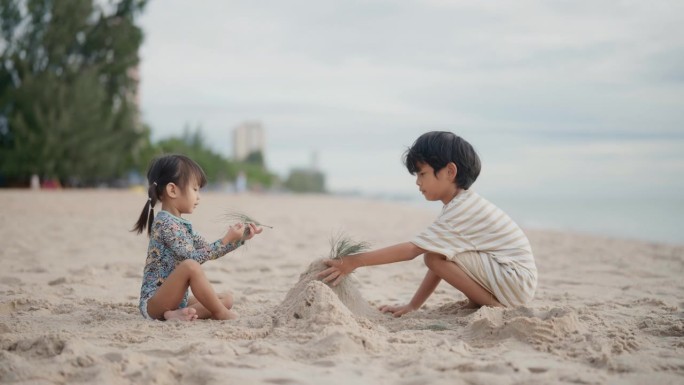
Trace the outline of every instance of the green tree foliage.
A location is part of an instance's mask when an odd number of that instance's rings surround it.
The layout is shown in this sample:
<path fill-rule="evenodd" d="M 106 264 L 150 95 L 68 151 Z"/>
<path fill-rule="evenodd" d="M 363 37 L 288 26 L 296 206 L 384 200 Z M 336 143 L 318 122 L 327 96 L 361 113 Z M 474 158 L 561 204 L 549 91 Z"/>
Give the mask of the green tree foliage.
<path fill-rule="evenodd" d="M 253 151 L 245 158 L 244 162 L 250 164 L 254 164 L 260 166 L 264 166 L 264 163 L 265 164 L 263 155 L 261 151 Z"/>
<path fill-rule="evenodd" d="M 285 183 L 285 187 L 294 192 L 303 193 L 308 192 L 321 193 L 325 192 L 325 178 L 324 174 L 316 170 L 302 169 L 295 169 L 291 171 L 289 176 Z"/>
<path fill-rule="evenodd" d="M 140 153 L 149 148 L 149 129 L 142 126 L 134 99 L 137 85 L 134 73 L 139 61 L 138 52 L 143 36 L 141 29 L 135 25 L 135 19 L 145 6 L 145 0 L 120 0 L 107 3 L 95 0 L 0 0 L 0 48 L 2 52 L 0 59 L 0 174 L 11 180 L 21 181 L 36 173 L 43 177 L 76 180 L 89 184 L 118 177 L 131 165 L 141 161 Z"/>
<path fill-rule="evenodd" d="M 206 143 L 200 126 L 192 130 L 186 125 L 182 136 L 166 138 L 154 144 L 149 142 L 140 151 L 141 155 L 138 167 L 139 172 L 144 175 L 152 159 L 163 154 L 173 153 L 186 155 L 197 162 L 204 170 L 210 183 L 235 180 L 240 171 L 244 172 L 250 185 L 254 187 L 271 187 L 277 180 L 276 175 L 272 174 L 262 165 L 244 162 L 235 162 L 227 159 L 209 148 Z"/>

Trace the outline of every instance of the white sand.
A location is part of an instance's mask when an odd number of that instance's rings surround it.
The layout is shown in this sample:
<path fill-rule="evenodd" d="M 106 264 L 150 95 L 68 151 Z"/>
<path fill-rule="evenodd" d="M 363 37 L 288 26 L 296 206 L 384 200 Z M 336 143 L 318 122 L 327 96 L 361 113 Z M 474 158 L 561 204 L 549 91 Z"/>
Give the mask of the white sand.
<path fill-rule="evenodd" d="M 199 232 L 212 241 L 223 234 L 222 214 L 229 209 L 242 211 L 276 228 L 267 230 L 243 249 L 203 265 L 217 290 L 234 292 L 238 321 L 154 322 L 143 320 L 136 307 L 148 239 L 128 232 L 146 200 L 142 194 L 125 191 L 0 192 L 0 383 L 37 384 L 95 383 L 100 384 L 156 383 L 161 384 L 468 384 L 559 383 L 684 384 L 684 248 L 555 232 L 528 232 L 537 259 L 540 279 L 536 299 L 527 308 L 460 310 L 457 303 L 465 298 L 443 282 L 423 309 L 398 319 L 376 313 L 375 305 L 408 302 L 426 271 L 422 260 L 358 270 L 356 280 L 334 290 L 311 277 L 317 268 L 310 263 L 328 254 L 330 236 L 342 230 L 358 240 L 368 240 L 377 248 L 406 240 L 429 223 L 438 213 L 403 205 L 316 196 L 238 196 L 204 193 L 196 213 L 188 217 Z"/>

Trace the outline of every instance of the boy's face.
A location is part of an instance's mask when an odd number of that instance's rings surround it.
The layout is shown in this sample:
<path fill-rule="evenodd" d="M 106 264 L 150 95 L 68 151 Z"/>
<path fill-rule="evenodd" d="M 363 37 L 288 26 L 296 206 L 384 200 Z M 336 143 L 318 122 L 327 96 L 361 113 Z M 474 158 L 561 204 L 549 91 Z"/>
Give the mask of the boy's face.
<path fill-rule="evenodd" d="M 417 165 L 419 170 L 416 174 L 416 183 L 424 197 L 429 201 L 441 201 L 445 204 L 449 202 L 456 194 L 458 190 L 454 182 L 456 175 L 456 166 L 452 163 L 443 168 L 435 174 L 434 169 L 429 165 L 425 163 L 418 163 Z"/>

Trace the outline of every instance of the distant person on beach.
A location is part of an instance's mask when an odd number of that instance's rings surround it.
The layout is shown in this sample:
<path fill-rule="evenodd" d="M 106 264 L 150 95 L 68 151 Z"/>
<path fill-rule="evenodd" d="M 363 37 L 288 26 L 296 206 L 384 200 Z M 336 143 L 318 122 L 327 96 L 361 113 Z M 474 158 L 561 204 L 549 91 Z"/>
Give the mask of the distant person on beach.
<path fill-rule="evenodd" d="M 492 306 L 516 306 L 525 304 L 533 298 L 537 283 L 537 270 L 529 241 L 517 224 L 501 210 L 470 189 L 479 175 L 481 167 L 480 159 L 472 146 L 464 139 L 450 132 L 435 132 L 423 133 L 404 155 L 404 162 L 409 172 L 416 177 L 416 183 L 427 201 L 441 201 L 444 205 L 441 213 L 434 223 L 410 241 L 372 251 L 344 257 L 340 260 L 326 260 L 327 269 L 319 273 L 318 277 L 335 285 L 358 267 L 385 264 L 413 259 L 423 253 L 428 272 L 410 302 L 400 306 L 381 306 L 380 311 L 391 313 L 397 317 L 420 308 L 443 279 L 469 299 L 467 307 Z"/>
<path fill-rule="evenodd" d="M 188 321 L 210 318 L 222 320 L 237 318 L 231 310 L 234 299 L 229 294 L 217 295 L 203 271 L 200 265 L 206 261 L 216 259 L 236 249 L 263 230 L 252 224 L 245 225 L 241 223 L 231 226 L 223 237 L 210 244 L 193 231 L 191 223 L 180 216 L 184 214 L 191 214 L 200 201 L 199 189 L 206 184 L 206 175 L 200 166 L 188 157 L 181 155 L 165 155 L 153 161 L 146 175 L 149 183 L 147 201 L 133 230 L 140 234 L 147 228 L 150 239 L 143 276 L 139 307 L 142 314 L 146 319 L 163 320 L 174 319 Z M 153 207 L 161 201 L 161 210 L 155 218 Z M 194 295 L 188 298 L 188 288 L 191 288 Z M 244 236 L 245 226 L 249 227 L 249 234 Z"/>

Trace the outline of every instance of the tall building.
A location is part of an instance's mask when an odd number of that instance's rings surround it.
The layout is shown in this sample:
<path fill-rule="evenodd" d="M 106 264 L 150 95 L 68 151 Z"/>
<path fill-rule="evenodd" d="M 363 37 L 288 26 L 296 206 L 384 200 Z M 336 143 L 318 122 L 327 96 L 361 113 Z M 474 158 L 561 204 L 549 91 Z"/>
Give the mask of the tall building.
<path fill-rule="evenodd" d="M 233 155 L 235 160 L 240 161 L 244 161 L 251 153 L 260 152 L 262 156 L 264 156 L 265 142 L 264 129 L 260 122 L 244 122 L 235 128 L 233 132 Z"/>

